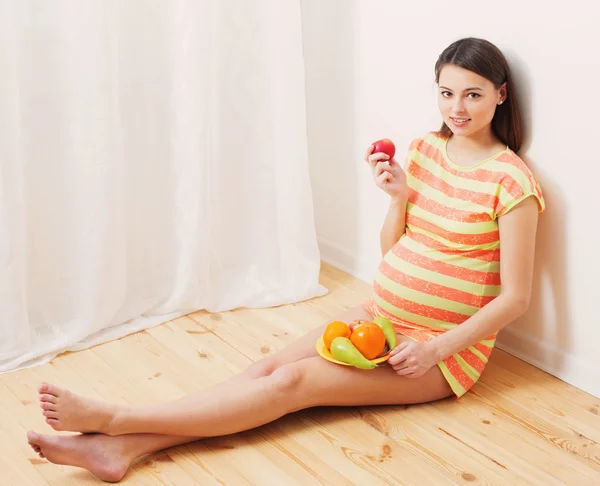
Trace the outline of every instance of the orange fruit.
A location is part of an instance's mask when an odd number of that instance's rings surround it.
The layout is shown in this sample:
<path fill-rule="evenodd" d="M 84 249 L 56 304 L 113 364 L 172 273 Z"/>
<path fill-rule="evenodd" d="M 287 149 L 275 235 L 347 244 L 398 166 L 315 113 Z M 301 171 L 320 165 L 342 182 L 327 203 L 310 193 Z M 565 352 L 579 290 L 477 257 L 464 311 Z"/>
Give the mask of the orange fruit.
<path fill-rule="evenodd" d="M 325 345 L 329 350 L 333 340 L 337 337 L 343 337 L 350 338 L 351 334 L 350 328 L 345 322 L 339 321 L 334 321 L 328 324 L 323 334 L 323 340 Z"/>
<path fill-rule="evenodd" d="M 386 337 L 381 328 L 375 322 L 365 322 L 358 326 L 352 333 L 350 339 L 353 344 L 361 353 L 366 358 L 370 360 L 375 358 L 383 352 L 386 344 Z"/>

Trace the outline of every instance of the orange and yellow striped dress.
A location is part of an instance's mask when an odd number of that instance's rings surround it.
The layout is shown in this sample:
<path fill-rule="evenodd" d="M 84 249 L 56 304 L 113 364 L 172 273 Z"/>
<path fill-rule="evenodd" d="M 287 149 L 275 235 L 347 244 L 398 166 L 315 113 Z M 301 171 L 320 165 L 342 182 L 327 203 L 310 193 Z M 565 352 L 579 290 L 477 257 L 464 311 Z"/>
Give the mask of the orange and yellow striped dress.
<path fill-rule="evenodd" d="M 500 270 L 500 248 L 498 219 L 530 195 L 537 198 L 540 213 L 545 209 L 544 198 L 539 184 L 524 162 L 509 148 L 472 167 L 463 167 L 451 162 L 446 153 L 446 139 L 433 132 L 411 142 L 405 166 L 409 189 L 409 197 L 406 212 L 406 230 L 394 247 L 383 257 L 374 281 L 372 297 L 365 303 L 366 310 L 375 316 L 380 315 L 390 318 L 398 332 L 418 341 L 426 341 L 459 325 L 499 295 L 501 289 Z M 494 334 L 437 364 L 457 397 L 464 395 L 479 379 L 494 346 L 497 334 Z"/>

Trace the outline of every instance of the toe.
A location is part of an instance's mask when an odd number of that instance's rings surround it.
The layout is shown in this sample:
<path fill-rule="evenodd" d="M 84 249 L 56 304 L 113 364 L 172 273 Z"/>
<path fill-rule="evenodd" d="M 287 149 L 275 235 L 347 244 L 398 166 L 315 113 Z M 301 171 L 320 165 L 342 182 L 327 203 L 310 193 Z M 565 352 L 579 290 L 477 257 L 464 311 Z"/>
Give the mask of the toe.
<path fill-rule="evenodd" d="M 61 394 L 62 390 L 61 388 L 55 385 L 43 382 L 38 388 L 38 392 L 41 394 L 46 394 L 51 395 L 55 397 L 57 397 Z"/>
<path fill-rule="evenodd" d="M 59 414 L 55 411 L 45 410 L 43 413 L 44 416 L 48 418 L 52 418 L 55 419 L 59 417 Z"/>
<path fill-rule="evenodd" d="M 38 433 L 32 431 L 28 431 L 27 434 L 28 443 L 33 446 L 33 445 L 37 445 L 37 444 L 39 441 L 39 437 L 40 437 Z"/>
<path fill-rule="evenodd" d="M 57 419 L 55 418 L 46 418 L 46 423 L 51 426 L 54 430 L 60 431 L 64 430 L 63 429 L 61 422 Z"/>
<path fill-rule="evenodd" d="M 57 398 L 56 396 L 44 393 L 40 395 L 40 400 L 42 403 L 46 402 L 51 403 L 55 403 L 57 402 Z"/>
<path fill-rule="evenodd" d="M 42 402 L 40 405 L 40 407 L 44 410 L 50 410 L 55 411 L 56 409 L 56 404 L 48 402 Z"/>

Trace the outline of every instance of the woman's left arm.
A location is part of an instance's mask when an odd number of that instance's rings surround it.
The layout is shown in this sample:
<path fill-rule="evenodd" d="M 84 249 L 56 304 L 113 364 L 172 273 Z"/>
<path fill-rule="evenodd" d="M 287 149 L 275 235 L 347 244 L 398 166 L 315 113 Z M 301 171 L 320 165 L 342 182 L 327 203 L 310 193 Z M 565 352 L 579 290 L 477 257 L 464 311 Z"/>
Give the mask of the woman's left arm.
<path fill-rule="evenodd" d="M 500 246 L 501 250 L 500 269 L 502 289 L 500 295 L 463 323 L 429 342 L 434 349 L 435 356 L 440 361 L 494 334 L 525 313 L 529 306 L 532 289 L 536 237 L 538 218 L 538 204 L 534 197 L 530 197 L 499 219 Z"/>
<path fill-rule="evenodd" d="M 500 268 L 502 290 L 500 295 L 460 325 L 424 343 L 413 343 L 405 342 L 395 348 L 389 361 L 398 374 L 417 378 L 438 362 L 465 349 L 474 344 L 491 336 L 525 313 L 529 305 L 532 289 L 535 247 L 538 218 L 538 205 L 534 197 L 530 197 L 499 219 L 500 245 L 501 249 Z"/>

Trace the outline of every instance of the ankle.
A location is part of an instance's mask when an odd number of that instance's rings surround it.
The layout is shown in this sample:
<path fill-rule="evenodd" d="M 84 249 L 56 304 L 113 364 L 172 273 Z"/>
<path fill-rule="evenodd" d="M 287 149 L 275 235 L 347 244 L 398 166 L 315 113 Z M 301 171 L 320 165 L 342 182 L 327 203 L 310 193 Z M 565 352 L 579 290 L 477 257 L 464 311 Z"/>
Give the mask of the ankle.
<path fill-rule="evenodd" d="M 128 433 L 125 429 L 126 423 L 132 407 L 123 405 L 117 405 L 110 413 L 106 423 L 104 433 L 110 436 L 117 436 Z"/>
<path fill-rule="evenodd" d="M 127 439 L 131 436 L 127 435 L 116 435 L 110 437 L 111 444 L 114 446 L 113 452 L 125 463 L 129 466 L 139 455 L 135 447 L 133 447 L 132 442 Z"/>

